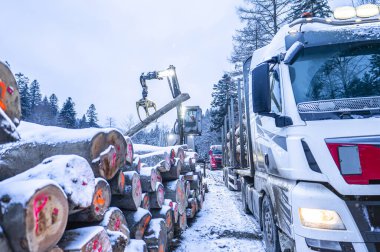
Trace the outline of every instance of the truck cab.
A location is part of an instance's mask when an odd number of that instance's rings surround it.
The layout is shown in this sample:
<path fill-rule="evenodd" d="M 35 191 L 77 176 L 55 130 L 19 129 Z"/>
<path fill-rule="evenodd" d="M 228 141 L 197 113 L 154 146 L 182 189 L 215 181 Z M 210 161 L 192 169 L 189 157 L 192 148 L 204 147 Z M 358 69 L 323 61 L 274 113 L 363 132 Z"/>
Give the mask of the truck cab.
<path fill-rule="evenodd" d="M 363 19 L 336 20 L 316 18 L 300 19 L 281 29 L 269 45 L 254 52 L 251 59 L 246 62 L 245 81 L 247 107 L 248 144 L 250 176 L 241 176 L 244 208 L 252 212 L 262 226 L 265 245 L 268 251 L 380 251 L 380 66 L 380 21 L 378 17 Z"/>
<path fill-rule="evenodd" d="M 222 168 L 222 146 L 220 145 L 211 145 L 210 148 L 208 155 L 209 153 L 210 170 L 221 168 Z"/>

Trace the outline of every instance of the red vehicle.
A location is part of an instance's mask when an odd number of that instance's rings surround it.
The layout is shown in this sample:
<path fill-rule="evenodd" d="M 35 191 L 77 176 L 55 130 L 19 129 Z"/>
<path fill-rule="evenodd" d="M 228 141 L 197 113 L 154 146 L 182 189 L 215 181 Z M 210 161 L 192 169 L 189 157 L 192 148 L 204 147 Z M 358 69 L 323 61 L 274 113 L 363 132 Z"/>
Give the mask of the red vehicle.
<path fill-rule="evenodd" d="M 213 169 L 222 168 L 222 147 L 221 145 L 213 145 L 211 146 L 210 147 L 209 154 L 210 166 L 210 170 Z"/>

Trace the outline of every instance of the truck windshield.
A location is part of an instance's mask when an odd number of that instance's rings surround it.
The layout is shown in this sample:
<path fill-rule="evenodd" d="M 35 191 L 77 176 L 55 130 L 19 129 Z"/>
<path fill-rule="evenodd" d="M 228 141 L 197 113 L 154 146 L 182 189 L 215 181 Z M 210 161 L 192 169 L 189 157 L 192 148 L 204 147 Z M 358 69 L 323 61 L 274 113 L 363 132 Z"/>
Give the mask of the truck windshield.
<path fill-rule="evenodd" d="M 222 151 L 218 149 L 216 149 L 212 151 L 213 155 L 223 154 L 222 153 Z"/>
<path fill-rule="evenodd" d="M 328 100 L 348 98 L 380 96 L 380 43 L 373 43 L 355 44 L 354 43 L 307 48 L 300 54 L 294 64 L 289 67 L 290 75 L 296 103 L 324 100 Z"/>

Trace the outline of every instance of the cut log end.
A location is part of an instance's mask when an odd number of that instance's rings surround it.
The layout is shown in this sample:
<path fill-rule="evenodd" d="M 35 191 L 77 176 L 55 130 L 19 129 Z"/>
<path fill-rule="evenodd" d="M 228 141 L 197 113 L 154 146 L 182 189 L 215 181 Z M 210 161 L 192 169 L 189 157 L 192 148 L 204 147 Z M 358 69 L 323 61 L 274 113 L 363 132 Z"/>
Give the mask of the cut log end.
<path fill-rule="evenodd" d="M 137 211 L 123 211 L 124 217 L 125 215 L 130 230 L 130 234 L 131 238 L 136 239 L 142 239 L 144 235 L 144 233 L 152 217 L 151 213 L 147 210 L 140 208 L 139 207 Z"/>
<path fill-rule="evenodd" d="M 149 251 L 154 251 L 163 252 L 167 251 L 167 232 L 166 225 L 164 219 L 160 218 L 156 218 L 158 219 L 152 219 L 149 224 L 146 231 L 144 236 L 144 240 L 146 243 Z"/>

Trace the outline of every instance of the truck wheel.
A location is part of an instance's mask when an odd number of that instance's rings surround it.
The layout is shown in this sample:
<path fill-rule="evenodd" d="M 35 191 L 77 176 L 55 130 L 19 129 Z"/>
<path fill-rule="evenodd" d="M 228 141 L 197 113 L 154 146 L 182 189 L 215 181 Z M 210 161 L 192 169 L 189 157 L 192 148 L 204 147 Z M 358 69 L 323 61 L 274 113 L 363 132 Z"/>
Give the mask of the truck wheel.
<path fill-rule="evenodd" d="M 241 180 L 241 184 L 242 200 L 242 206 L 244 213 L 249 214 L 250 212 L 247 202 L 247 186 L 245 181 L 243 177 Z"/>
<path fill-rule="evenodd" d="M 278 229 L 274 221 L 274 213 L 271 201 L 270 200 L 269 196 L 265 195 L 262 204 L 262 215 L 263 231 L 264 241 L 266 249 L 267 252 L 280 252 L 280 246 L 279 242 Z"/>

